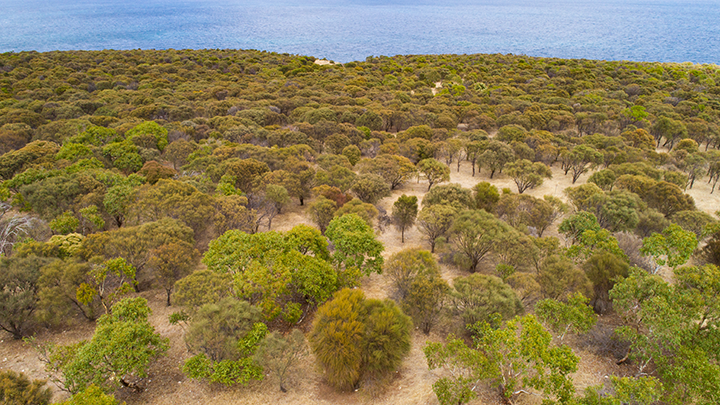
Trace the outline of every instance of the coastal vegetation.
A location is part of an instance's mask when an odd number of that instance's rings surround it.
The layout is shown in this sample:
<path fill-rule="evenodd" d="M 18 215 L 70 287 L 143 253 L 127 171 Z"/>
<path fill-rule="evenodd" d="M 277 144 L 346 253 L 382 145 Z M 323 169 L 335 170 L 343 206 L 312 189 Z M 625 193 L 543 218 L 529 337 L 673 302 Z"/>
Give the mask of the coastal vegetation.
<path fill-rule="evenodd" d="M 0 53 L 0 324 L 4 357 L 24 352 L 22 360 L 0 364 L 0 402 L 12 404 L 50 403 L 163 403 L 161 397 L 188 402 L 207 403 L 220 394 L 244 403 L 279 402 L 308 390 L 299 402 L 363 402 L 463 404 L 475 400 L 515 404 L 710 404 L 719 402 L 720 255 L 717 184 L 720 179 L 720 66 L 558 59 L 508 55 L 417 55 L 378 57 L 342 64 L 318 64 L 313 57 L 254 51 L 220 50 L 127 50 Z M 417 392 L 403 393 L 409 383 Z"/>

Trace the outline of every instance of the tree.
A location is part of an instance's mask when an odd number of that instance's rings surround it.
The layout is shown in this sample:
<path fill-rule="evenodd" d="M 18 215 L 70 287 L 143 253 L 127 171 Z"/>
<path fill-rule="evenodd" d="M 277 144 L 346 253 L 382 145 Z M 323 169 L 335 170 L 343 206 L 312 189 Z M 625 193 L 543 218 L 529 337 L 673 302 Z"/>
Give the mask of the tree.
<path fill-rule="evenodd" d="M 497 188 L 488 182 L 480 182 L 472 188 L 475 209 L 483 209 L 488 212 L 495 212 L 495 207 L 500 198 L 500 195 Z"/>
<path fill-rule="evenodd" d="M 449 230 L 458 212 L 452 205 L 438 204 L 423 207 L 418 216 L 418 227 L 422 233 L 424 233 L 431 247 L 431 253 L 434 253 L 436 242 L 438 238 L 444 236 Z"/>
<path fill-rule="evenodd" d="M 664 214 L 666 217 L 670 217 L 676 212 L 695 209 L 694 201 L 692 197 L 684 193 L 677 185 L 663 181 L 661 181 L 650 187 L 645 198 L 644 198 L 650 208 L 653 208 Z"/>
<path fill-rule="evenodd" d="M 616 284 L 611 293 L 614 307 L 625 324 L 615 331 L 624 340 L 631 344 L 624 361 L 631 358 L 639 374 L 656 375 L 664 385 L 662 400 L 668 403 L 713 403 L 718 401 L 717 391 L 710 388 L 720 383 L 720 366 L 717 361 L 717 351 L 714 345 L 715 335 L 713 331 L 717 326 L 719 311 L 717 298 L 719 290 L 717 281 L 720 274 L 717 267 L 709 265 L 702 268 L 685 267 L 674 270 L 675 283 L 669 284 L 659 277 L 636 268 L 631 269 L 629 276 Z"/>
<path fill-rule="evenodd" d="M 15 257 L 7 258 L 0 258 L 0 328 L 11 334 L 15 340 L 27 336 L 33 324 L 35 313 L 39 305 L 39 281 L 41 268 L 51 260 L 32 255 L 24 258 Z"/>
<path fill-rule="evenodd" d="M 416 278 L 421 274 L 429 272 L 439 274 L 439 267 L 437 263 L 430 252 L 416 248 L 408 248 L 392 255 L 384 265 L 384 271 L 391 280 L 393 291 L 391 296 L 395 298 L 399 302 L 401 302 L 409 295 L 412 282 Z"/>
<path fill-rule="evenodd" d="M 199 252 L 188 243 L 180 240 L 170 241 L 154 249 L 151 255 L 148 265 L 154 272 L 157 284 L 163 288 L 167 294 L 167 307 L 171 304 L 170 298 L 174 287 L 177 281 L 190 274 L 196 267 L 199 257 Z"/>
<path fill-rule="evenodd" d="M 96 263 L 92 265 L 90 270 L 87 275 L 86 281 L 80 284 L 77 289 L 76 294 L 77 299 L 82 303 L 86 305 L 91 306 L 94 300 L 98 300 L 104 309 L 106 314 L 110 312 L 111 306 L 120 301 L 121 297 L 133 291 L 133 285 L 136 284 L 135 278 L 136 272 L 135 268 L 122 258 L 115 258 L 107 260 L 102 263 Z"/>
<path fill-rule="evenodd" d="M 589 296 L 592 292 L 592 286 L 585 273 L 574 264 L 571 260 L 564 256 L 558 255 L 549 255 L 542 263 L 537 275 L 537 281 L 540 286 L 542 295 L 547 298 L 558 300 L 565 300 L 569 294 L 578 292 Z"/>
<path fill-rule="evenodd" d="M 450 293 L 452 306 L 455 313 L 460 316 L 465 326 L 473 325 L 478 322 L 490 322 L 496 313 L 503 319 L 508 319 L 522 312 L 522 305 L 513 290 L 498 277 L 481 274 L 473 274 L 466 277 L 458 277 L 453 282 L 453 289 Z"/>
<path fill-rule="evenodd" d="M 177 281 L 174 286 L 173 300 L 176 305 L 182 307 L 192 314 L 198 308 L 206 304 L 215 303 L 234 294 L 232 283 L 232 275 L 225 273 L 220 273 L 209 270 L 198 270 Z"/>
<path fill-rule="evenodd" d="M 578 292 L 569 296 L 567 302 L 563 302 L 551 299 L 546 299 L 541 301 L 536 304 L 535 309 L 537 318 L 558 336 L 561 343 L 568 332 L 576 334 L 587 333 L 595 325 L 597 318 L 592 309 L 587 305 L 589 301 L 583 294 Z"/>
<path fill-rule="evenodd" d="M 603 157 L 601 153 L 589 146 L 585 145 L 578 145 L 568 152 L 563 157 L 563 168 L 566 174 L 570 171 L 572 171 L 572 183 L 574 184 L 581 175 L 602 162 Z"/>
<path fill-rule="evenodd" d="M 465 256 L 468 262 L 468 268 L 470 272 L 476 272 L 480 261 L 495 248 L 497 240 L 505 233 L 510 232 L 508 225 L 483 210 L 466 210 L 459 215 L 455 220 L 449 231 L 450 239 L 458 251 Z"/>
<path fill-rule="evenodd" d="M 599 250 L 592 254 L 582 266 L 586 274 L 588 279 L 592 282 L 594 290 L 594 297 L 591 304 L 598 313 L 604 313 L 609 309 L 611 300 L 610 299 L 609 292 L 613 287 L 617 281 L 627 276 L 629 270 L 629 266 L 627 262 L 611 252 Z"/>
<path fill-rule="evenodd" d="M 448 295 L 450 288 L 448 284 L 441 276 L 438 268 L 427 268 L 423 271 L 418 273 L 410 282 L 408 292 L 405 298 L 401 302 L 404 312 L 412 318 L 415 324 L 427 335 L 438 321 L 448 299 Z"/>
<path fill-rule="evenodd" d="M 96 330 L 90 341 L 68 346 L 55 346 L 51 344 L 41 348 L 41 355 L 49 372 L 59 374 L 59 380 L 65 389 L 72 393 L 81 392 L 91 385 L 96 385 L 108 393 L 121 385 L 130 386 L 135 385 L 126 379 L 131 375 L 140 378 L 147 376 L 148 368 L 152 361 L 165 354 L 169 347 L 167 338 L 160 337 L 147 320 L 151 311 L 144 298 L 123 299 L 114 305 L 110 314 L 105 314 L 98 319 Z"/>
<path fill-rule="evenodd" d="M 391 190 L 394 190 L 412 178 L 416 173 L 416 167 L 407 157 L 395 155 L 382 154 L 373 159 L 362 159 L 358 164 L 359 173 L 364 174 L 374 174 L 383 178 L 390 186 Z"/>
<path fill-rule="evenodd" d="M 286 383 L 291 372 L 301 358 L 304 357 L 307 351 L 307 345 L 303 334 L 299 329 L 294 329 L 288 336 L 283 336 L 276 332 L 269 333 L 260 343 L 253 359 L 266 371 L 273 373 L 278 378 L 279 387 L 281 392 L 287 392 Z"/>
<path fill-rule="evenodd" d="M 265 187 L 264 194 L 266 202 L 264 206 L 268 220 L 268 229 L 270 229 L 273 218 L 281 213 L 283 207 L 290 202 L 290 198 L 286 188 L 282 186 L 273 184 L 269 184 Z"/>
<path fill-rule="evenodd" d="M 311 219 L 318 227 L 323 234 L 324 234 L 330 221 L 332 220 L 337 209 L 337 204 L 333 201 L 328 199 L 321 195 L 309 208 L 309 214 Z"/>
<path fill-rule="evenodd" d="M 45 405 L 49 404 L 52 396 L 51 390 L 45 386 L 45 381 L 39 380 L 35 380 L 31 381 L 28 377 L 21 373 L 17 373 L 10 370 L 0 372 L 0 402 L 7 405 Z"/>
<path fill-rule="evenodd" d="M 211 382 L 218 383 L 228 386 L 236 384 L 245 384 L 252 379 L 260 381 L 263 377 L 262 368 L 256 363 L 252 357 L 256 350 L 259 343 L 267 333 L 267 327 L 262 323 L 256 323 L 250 331 L 242 338 L 237 341 L 239 355 L 239 359 L 233 360 L 228 359 L 217 362 L 212 361 L 203 354 L 199 354 L 188 359 L 183 366 L 183 372 L 189 377 L 193 379 L 206 379 Z"/>
<path fill-rule="evenodd" d="M 445 343 L 428 343 L 424 350 L 430 369 L 445 368 L 451 370 L 451 376 L 442 378 L 433 384 L 433 390 L 442 405 L 464 404 L 476 396 L 475 387 L 481 382 L 486 381 L 497 387 L 500 398 L 512 405 L 520 394 L 529 394 L 528 389 L 538 390 L 544 401 L 556 401 L 562 404 L 570 403 L 574 394 L 574 388 L 570 374 L 576 371 L 579 360 L 568 346 L 552 346 L 552 336 L 544 329 L 532 314 L 510 320 L 501 328 L 495 328 L 487 323 L 479 323 L 474 327 L 475 335 L 473 348 L 466 346 L 464 342 L 451 336 Z"/>
<path fill-rule="evenodd" d="M 373 231 L 362 218 L 354 214 L 346 214 L 331 221 L 326 231 L 326 235 L 335 247 L 332 257 L 334 262 L 339 269 L 349 270 L 354 268 L 368 276 L 373 273 L 381 273 L 383 262 L 382 252 L 384 248 L 381 242 L 377 241 Z"/>
<path fill-rule="evenodd" d="M 517 185 L 519 194 L 522 194 L 525 190 L 534 188 L 542 184 L 544 178 L 552 178 L 552 173 L 546 165 L 540 162 L 536 162 L 534 163 L 525 159 L 521 159 L 507 164 L 506 169 L 507 175 L 511 177 Z"/>
<path fill-rule="evenodd" d="M 390 188 L 386 182 L 381 177 L 376 175 L 368 174 L 368 175 L 360 175 L 353 185 L 351 189 L 357 196 L 361 200 L 366 203 L 375 204 L 381 199 L 390 195 Z"/>
<path fill-rule="evenodd" d="M 459 184 L 455 183 L 440 185 L 432 189 L 424 195 L 422 202 L 423 206 L 427 207 L 432 205 L 441 204 L 451 205 L 458 210 L 468 209 L 473 207 L 473 202 L 471 192 L 471 190 L 464 188 Z"/>
<path fill-rule="evenodd" d="M 593 183 L 605 191 L 611 191 L 617 178 L 615 172 L 609 169 L 603 169 L 593 173 L 588 179 L 588 183 Z"/>
<path fill-rule="evenodd" d="M 379 213 L 378 209 L 373 204 L 365 203 L 356 198 L 354 198 L 346 203 L 334 213 L 334 217 L 337 218 L 341 217 L 347 214 L 355 214 L 362 218 L 370 227 L 373 227 L 374 220 L 378 217 Z"/>
<path fill-rule="evenodd" d="M 418 199 L 414 196 L 407 196 L 403 194 L 393 205 L 392 218 L 395 225 L 401 232 L 401 242 L 404 243 L 404 233 L 405 229 L 411 227 L 414 223 L 418 213 Z"/>
<path fill-rule="evenodd" d="M 350 162 L 353 166 L 359 161 L 361 156 L 361 152 L 359 148 L 355 145 L 350 145 L 343 148 L 342 153 L 343 156 L 347 157 Z"/>
<path fill-rule="evenodd" d="M 239 342 L 250 335 L 254 331 L 260 331 L 255 326 L 260 322 L 261 314 L 258 309 L 243 301 L 227 297 L 216 303 L 205 304 L 191 317 L 185 339 L 189 349 L 194 356 L 187 360 L 182 370 L 192 378 L 208 378 L 212 381 L 228 383 L 245 382 L 249 378 L 255 378 L 255 374 L 258 367 L 249 357 L 253 353 L 243 353 Z M 248 373 L 243 376 L 236 376 L 224 374 L 225 370 L 232 370 L 234 365 L 243 369 L 248 366 Z M 243 364 L 232 364 L 239 361 Z"/>
<path fill-rule="evenodd" d="M 428 192 L 433 185 L 441 182 L 450 181 L 450 170 L 448 166 L 432 158 L 420 160 L 417 165 L 418 171 L 424 175 L 428 181 Z"/>
<path fill-rule="evenodd" d="M 488 144 L 486 149 L 480 157 L 480 159 L 484 165 L 490 170 L 490 178 L 492 179 L 496 171 L 502 172 L 505 165 L 515 159 L 515 154 L 511 147 L 506 144 L 496 140 L 491 140 Z"/>
<path fill-rule="evenodd" d="M 410 349 L 411 322 L 391 300 L 383 300 L 366 299 L 360 290 L 343 289 L 335 294 L 334 298 L 321 306 L 318 310 L 309 339 L 310 346 L 324 372 L 325 378 L 334 388 L 341 390 L 348 390 L 356 387 L 360 380 L 367 377 L 381 377 L 397 369 Z"/>
<path fill-rule="evenodd" d="M 652 257 L 656 264 L 653 274 L 655 274 L 663 265 L 667 265 L 674 269 L 686 263 L 696 248 L 698 244 L 696 235 L 692 232 L 686 231 L 676 224 L 672 224 L 659 233 L 653 233 L 651 236 L 644 239 L 641 251 L 644 255 Z"/>
<path fill-rule="evenodd" d="M 712 216 L 702 211 L 690 210 L 676 212 L 670 219 L 672 222 L 683 228 L 684 230 L 694 232 L 699 242 L 704 238 L 704 234 L 708 226 L 714 226 L 717 222 Z"/>

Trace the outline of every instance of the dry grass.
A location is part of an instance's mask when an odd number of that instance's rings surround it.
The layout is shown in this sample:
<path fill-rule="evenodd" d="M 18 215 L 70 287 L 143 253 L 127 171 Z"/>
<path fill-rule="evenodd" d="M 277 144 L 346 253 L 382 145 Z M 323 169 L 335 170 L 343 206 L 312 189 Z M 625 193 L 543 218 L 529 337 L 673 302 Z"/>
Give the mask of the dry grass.
<path fill-rule="evenodd" d="M 429 371 L 422 350 L 426 340 L 441 340 L 442 336 L 434 333 L 427 337 L 418 331 L 414 332 L 411 353 L 393 378 L 381 389 L 374 387 L 350 393 L 337 393 L 323 382 L 323 377 L 316 369 L 312 356 L 306 357 L 288 385 L 288 393 L 281 393 L 273 379 L 252 383 L 244 387 L 227 388 L 186 379 L 180 370 L 181 364 L 188 354 L 183 342 L 181 329 L 168 323 L 167 318 L 176 308 L 165 306 L 163 291 L 148 291 L 140 295 L 147 298 L 153 311 L 150 321 L 162 335 L 169 338 L 171 343 L 170 352 L 151 367 L 150 377 L 145 382 L 145 391 L 138 393 L 120 389 L 115 396 L 129 404 L 167 405 L 186 404 L 337 404 L 438 404 L 430 386 L 438 377 L 438 371 Z M 589 386 L 604 384 L 608 375 L 625 375 L 628 369 L 615 365 L 613 358 L 600 355 L 570 340 L 570 344 L 581 359 L 578 372 L 572 376 L 579 391 Z M 33 378 L 45 378 L 46 374 L 33 348 L 22 342 L 13 340 L 6 334 L 0 334 L 0 368 L 24 372 Z M 404 244 L 400 244 L 400 233 L 393 227 L 389 227 L 377 237 L 385 244 L 385 257 L 409 247 L 430 248 L 416 227 L 406 231 Z M 516 186 L 505 174 L 498 174 L 491 181 L 485 171 L 473 177 L 468 162 L 463 162 L 459 173 L 453 168 L 450 181 L 469 188 L 481 181 L 489 181 L 500 189 L 507 187 L 516 192 Z M 38 342 L 70 343 L 91 337 L 93 325 L 82 323 L 63 331 L 39 333 Z M 566 200 L 563 190 L 571 185 L 571 176 L 565 176 L 557 166 L 552 168 L 553 178 L 545 181 L 543 185 L 525 193 L 538 197 L 553 195 Z M 695 200 L 697 208 L 712 214 L 720 207 L 720 192 L 710 195 L 710 186 L 699 180 L 693 189 L 687 191 Z M 285 231 L 300 223 L 312 224 L 306 213 L 306 206 L 292 205 L 273 221 L 273 230 Z M 390 212 L 394 201 L 402 194 L 415 195 L 421 200 L 427 190 L 427 182 L 412 181 L 380 202 L 379 206 Z M 368 297 L 385 298 L 388 294 L 389 281 L 385 275 L 373 275 L 363 281 L 362 287 Z M 494 389 L 487 387 L 473 404 L 497 404 L 499 399 Z M 454 267 L 441 265 L 443 277 L 449 281 L 465 273 Z M 520 398 L 519 404 L 538 404 L 534 397 Z M 548 236 L 558 236 L 556 224 L 547 231 Z M 65 398 L 65 394 L 56 389 L 55 401 Z M 576 184 L 582 184 L 590 175 L 586 172 Z"/>

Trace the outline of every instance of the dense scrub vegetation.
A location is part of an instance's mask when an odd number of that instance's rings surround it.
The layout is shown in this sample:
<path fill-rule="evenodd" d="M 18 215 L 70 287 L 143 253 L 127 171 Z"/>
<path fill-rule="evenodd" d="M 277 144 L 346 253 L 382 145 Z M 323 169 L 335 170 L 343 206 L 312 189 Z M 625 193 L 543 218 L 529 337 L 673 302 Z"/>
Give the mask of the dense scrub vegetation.
<path fill-rule="evenodd" d="M 309 347 L 328 384 L 340 391 L 389 382 L 410 349 L 412 324 L 422 332 L 441 334 L 424 348 L 429 368 L 441 370 L 433 388 L 441 404 L 466 403 L 485 388 L 509 403 L 531 393 L 550 403 L 577 404 L 654 403 L 718 403 L 720 355 L 718 351 L 720 230 L 715 213 L 700 211 L 686 191 L 705 181 L 713 193 L 720 178 L 720 73 L 718 66 L 546 59 L 507 55 L 461 55 L 371 57 L 359 63 L 318 65 L 313 57 L 231 50 L 136 51 L 8 53 L 0 57 L 0 327 L 16 339 L 84 321 L 97 322 L 91 339 L 67 346 L 36 344 L 55 382 L 74 396 L 67 403 L 117 403 L 110 394 L 119 387 L 134 387 L 153 360 L 167 353 L 168 343 L 147 320 L 151 309 L 136 293 L 158 288 L 177 309 L 170 320 L 183 329 L 190 354 L 181 367 L 188 377 L 226 385 L 245 384 L 271 373 L 284 393 L 288 376 Z M 564 337 L 589 332 L 598 321 L 597 314 L 620 318 L 617 334 L 627 349 L 615 359 L 635 371 L 613 377 L 606 387 L 576 393 L 571 376 L 580 362 Z M 20 374 L 3 373 L 0 393 L 11 403 L 47 403 L 49 392 Z M 395 225 L 403 244 L 407 230 L 417 226 L 426 249 L 407 249 L 386 258 L 375 231 Z M 387 300 L 366 298 L 358 288 L 366 277 L 384 272 L 391 285 Z M 417 178 L 428 183 L 423 198 L 402 194 L 389 212 L 378 203 Z M 312 222 L 274 232 L 273 219 L 298 205 Z M 564 175 L 574 184 L 561 195 L 531 196 L 546 180 Z M 479 179 L 471 189 L 448 181 L 461 168 Z M 467 273 L 447 282 L 438 261 Z M 499 190 L 487 180 L 509 177 L 517 188 Z"/>

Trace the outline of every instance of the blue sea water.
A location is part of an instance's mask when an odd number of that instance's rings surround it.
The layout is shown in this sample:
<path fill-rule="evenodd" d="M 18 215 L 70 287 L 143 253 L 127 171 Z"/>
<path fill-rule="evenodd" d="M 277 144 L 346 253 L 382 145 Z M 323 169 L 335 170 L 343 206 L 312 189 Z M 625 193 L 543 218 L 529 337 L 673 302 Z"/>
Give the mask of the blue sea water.
<path fill-rule="evenodd" d="M 341 62 L 364 59 L 370 55 L 464 53 L 508 53 L 550 57 L 646 61 L 712 63 L 720 64 L 720 1 L 686 0 L 451 0 L 442 2 L 423 0 L 312 0 L 308 1 L 208 0 L 0 0 L 0 52 L 29 50 L 46 51 L 54 50 L 227 48 L 256 49 L 313 56 Z"/>

